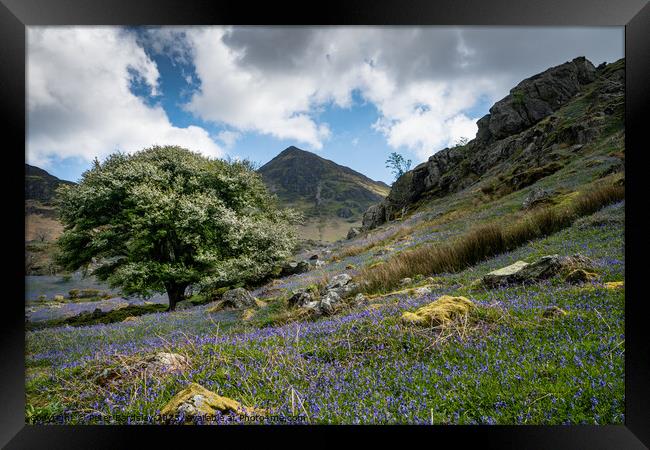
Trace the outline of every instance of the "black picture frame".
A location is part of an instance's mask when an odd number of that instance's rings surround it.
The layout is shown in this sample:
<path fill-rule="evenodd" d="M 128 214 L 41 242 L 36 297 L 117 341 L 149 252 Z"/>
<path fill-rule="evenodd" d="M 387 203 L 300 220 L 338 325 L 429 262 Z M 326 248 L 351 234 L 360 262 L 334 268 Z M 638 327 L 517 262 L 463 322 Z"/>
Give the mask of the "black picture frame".
<path fill-rule="evenodd" d="M 645 0 L 539 0 L 497 1 L 477 0 L 335 1 L 296 4 L 269 2 L 254 6 L 237 1 L 105 0 L 0 0 L 0 84 L 3 137 L 14 145 L 4 145 L 5 210 L 12 219 L 4 226 L 16 239 L 5 239 L 5 259 L 8 263 L 5 278 L 12 289 L 6 293 L 0 347 L 2 353 L 0 373 L 0 443 L 7 448 L 114 448 L 129 447 L 159 440 L 167 444 L 178 442 L 188 446 L 196 439 L 234 438 L 246 446 L 251 436 L 264 437 L 271 431 L 290 435 L 291 441 L 305 446 L 315 442 L 315 434 L 335 431 L 346 434 L 342 439 L 365 437 L 371 432 L 382 440 L 386 432 L 407 433 L 412 446 L 419 437 L 427 445 L 463 445 L 471 442 L 484 448 L 620 449 L 647 448 L 650 444 L 650 389 L 650 339 L 646 316 L 643 311 L 642 279 L 645 223 L 642 219 L 643 150 L 648 151 L 644 127 L 650 103 L 650 4 Z M 626 90 L 626 220 L 625 237 L 626 293 L 625 426 L 548 426 L 346 427 L 251 427 L 69 426 L 29 426 L 24 424 L 24 306 L 18 298 L 24 298 L 24 267 L 14 263 L 24 257 L 24 222 L 16 218 L 23 217 L 24 195 L 20 174 L 24 174 L 24 152 L 19 152 L 25 141 L 25 47 L 26 25 L 185 25 L 190 24 L 301 25 L 438 25 L 625 26 Z"/>

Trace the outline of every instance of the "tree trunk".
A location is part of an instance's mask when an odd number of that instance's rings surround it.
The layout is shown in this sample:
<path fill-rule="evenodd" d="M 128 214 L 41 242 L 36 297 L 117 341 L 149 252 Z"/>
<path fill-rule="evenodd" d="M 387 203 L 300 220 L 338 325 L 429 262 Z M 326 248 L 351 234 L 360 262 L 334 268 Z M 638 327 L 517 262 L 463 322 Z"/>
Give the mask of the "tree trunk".
<path fill-rule="evenodd" d="M 177 303 L 184 300 L 185 290 L 187 286 L 186 284 L 166 283 L 165 286 L 167 293 L 169 301 L 169 306 L 168 311 L 174 311 Z"/>

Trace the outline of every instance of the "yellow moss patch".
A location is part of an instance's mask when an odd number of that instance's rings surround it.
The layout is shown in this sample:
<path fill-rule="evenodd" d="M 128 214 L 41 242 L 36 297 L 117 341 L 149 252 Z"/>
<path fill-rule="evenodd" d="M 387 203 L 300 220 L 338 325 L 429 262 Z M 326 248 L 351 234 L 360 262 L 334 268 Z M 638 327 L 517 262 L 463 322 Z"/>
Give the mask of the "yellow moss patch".
<path fill-rule="evenodd" d="M 267 306 L 267 302 L 264 301 L 259 299 L 255 298 L 255 302 L 258 307 L 262 308 Z"/>
<path fill-rule="evenodd" d="M 473 302 L 466 298 L 461 296 L 452 296 L 444 295 L 433 302 L 420 308 L 414 312 L 404 312 L 401 318 L 403 323 L 424 326 L 443 326 L 452 321 L 455 317 L 469 313 L 474 306 Z"/>
<path fill-rule="evenodd" d="M 618 281 L 614 282 L 608 282 L 604 283 L 604 286 L 608 289 L 614 289 L 623 288 L 624 286 L 624 282 L 622 281 Z"/>
<path fill-rule="evenodd" d="M 252 319 L 255 313 L 255 310 L 252 308 L 250 308 L 245 310 L 242 316 L 242 320 L 244 321 L 248 321 Z"/>
<path fill-rule="evenodd" d="M 266 412 L 260 409 L 246 407 L 237 401 L 227 397 L 220 396 L 196 383 L 191 383 L 188 387 L 177 393 L 161 410 L 161 415 L 166 416 L 175 416 L 182 412 L 187 417 L 196 416 L 210 416 L 214 415 L 218 412 L 225 413 L 233 413 L 245 415 L 260 415 Z"/>
<path fill-rule="evenodd" d="M 565 281 L 571 283 L 584 283 L 592 281 L 597 279 L 598 275 L 595 273 L 587 271 L 583 269 L 575 269 L 568 274 L 565 278 Z"/>
<path fill-rule="evenodd" d="M 121 322 L 138 322 L 140 319 L 138 317 L 132 316 L 128 316 Z"/>

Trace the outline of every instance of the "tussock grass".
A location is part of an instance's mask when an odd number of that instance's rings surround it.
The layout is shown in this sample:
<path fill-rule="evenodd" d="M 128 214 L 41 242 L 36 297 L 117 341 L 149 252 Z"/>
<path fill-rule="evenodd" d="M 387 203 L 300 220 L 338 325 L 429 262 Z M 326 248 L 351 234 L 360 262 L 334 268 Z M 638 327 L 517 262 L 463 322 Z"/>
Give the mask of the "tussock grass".
<path fill-rule="evenodd" d="M 593 188 L 580 194 L 566 208 L 550 207 L 533 211 L 509 224 L 507 219 L 503 218 L 499 222 L 478 225 L 448 244 L 432 244 L 405 251 L 390 258 L 383 264 L 371 268 L 365 267 L 358 276 L 362 290 L 367 293 L 382 292 L 393 288 L 404 278 L 419 274 L 427 275 L 458 271 L 475 264 L 485 259 L 516 248 L 531 240 L 549 235 L 568 227 L 579 217 L 591 214 L 603 207 L 624 198 L 624 187 L 608 185 Z"/>

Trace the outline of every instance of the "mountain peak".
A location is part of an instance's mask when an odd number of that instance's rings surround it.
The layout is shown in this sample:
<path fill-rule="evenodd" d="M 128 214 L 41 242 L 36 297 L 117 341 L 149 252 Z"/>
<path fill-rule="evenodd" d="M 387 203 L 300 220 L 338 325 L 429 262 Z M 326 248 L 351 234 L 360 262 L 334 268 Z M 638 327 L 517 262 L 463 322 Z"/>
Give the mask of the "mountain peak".
<path fill-rule="evenodd" d="M 351 224 L 359 222 L 362 214 L 371 204 L 381 201 L 388 193 L 389 187 L 381 182 L 375 181 L 348 167 L 342 166 L 311 152 L 291 146 L 281 152 L 258 170 L 269 190 L 275 193 L 284 205 L 301 210 L 312 223 L 315 229 L 324 222 L 337 222 L 337 232 L 328 237 L 311 235 L 311 237 L 325 240 L 341 238 L 345 236 Z"/>

